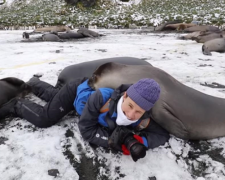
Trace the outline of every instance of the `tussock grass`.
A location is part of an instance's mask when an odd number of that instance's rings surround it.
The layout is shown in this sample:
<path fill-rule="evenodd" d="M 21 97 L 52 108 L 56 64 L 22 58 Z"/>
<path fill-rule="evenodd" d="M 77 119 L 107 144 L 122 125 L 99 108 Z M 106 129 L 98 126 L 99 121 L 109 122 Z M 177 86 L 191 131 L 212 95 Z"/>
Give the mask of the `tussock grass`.
<path fill-rule="evenodd" d="M 63 0 L 31 0 L 28 4 L 26 0 L 19 1 L 15 1 L 10 7 L 4 6 L 6 5 L 0 7 L 0 24 L 6 26 L 22 26 L 45 25 L 72 25 L 76 27 L 81 26 L 95 25 L 99 27 L 103 27 L 108 28 L 112 27 L 117 28 L 118 26 L 127 28 L 131 25 L 140 26 L 155 26 L 165 21 L 181 20 L 184 22 L 190 22 L 194 20 L 200 21 L 204 24 L 213 24 L 219 26 L 223 25 L 225 21 L 225 1 L 223 0 L 170 0 L 143 0 L 141 4 L 135 5 L 114 4 L 109 0 L 99 0 L 96 6 L 91 8 L 86 8 L 79 4 L 76 6 L 67 5 Z"/>

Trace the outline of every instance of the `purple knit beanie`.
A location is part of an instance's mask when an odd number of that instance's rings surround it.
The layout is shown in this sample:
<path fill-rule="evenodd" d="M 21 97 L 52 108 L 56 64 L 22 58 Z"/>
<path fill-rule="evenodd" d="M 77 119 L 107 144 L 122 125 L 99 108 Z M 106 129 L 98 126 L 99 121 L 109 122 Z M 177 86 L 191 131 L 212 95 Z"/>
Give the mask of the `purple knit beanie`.
<path fill-rule="evenodd" d="M 139 80 L 138 82 L 130 86 L 127 91 L 127 95 L 139 106 L 143 109 L 147 111 L 151 109 L 159 98 L 160 92 L 160 87 L 158 83 L 152 79 L 146 78 Z"/>

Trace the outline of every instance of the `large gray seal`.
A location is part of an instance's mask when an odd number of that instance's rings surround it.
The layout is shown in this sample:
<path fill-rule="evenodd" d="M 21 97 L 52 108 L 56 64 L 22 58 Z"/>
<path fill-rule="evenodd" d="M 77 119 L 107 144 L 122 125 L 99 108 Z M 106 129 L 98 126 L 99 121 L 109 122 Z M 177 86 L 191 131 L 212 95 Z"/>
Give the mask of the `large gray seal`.
<path fill-rule="evenodd" d="M 195 26 L 184 29 L 184 32 L 188 32 L 203 31 L 207 31 L 216 32 L 220 32 L 220 29 L 218 27 L 207 25 L 197 25 L 199 26 Z"/>
<path fill-rule="evenodd" d="M 70 32 L 62 33 L 58 33 L 58 37 L 61 39 L 75 39 L 84 38 L 85 36 L 80 33 L 75 33 L 77 32 L 68 31 Z"/>
<path fill-rule="evenodd" d="M 213 39 L 204 43 L 202 47 L 202 51 L 204 55 L 212 55 L 211 52 L 225 52 L 225 38 L 216 38 L 218 39 Z"/>
<path fill-rule="evenodd" d="M 80 27 L 77 31 L 77 33 L 79 33 L 86 37 L 96 37 L 103 36 L 103 35 L 88 29 L 83 27 Z"/>
<path fill-rule="evenodd" d="M 0 107 L 6 103 L 13 98 L 18 97 L 23 97 L 29 93 L 30 91 L 31 93 L 31 87 L 28 85 L 23 81 L 17 78 L 13 77 L 8 77 L 6 78 L 0 79 Z"/>
<path fill-rule="evenodd" d="M 122 84 L 128 84 L 137 82 L 140 78 L 151 78 L 158 82 L 161 88 L 161 91 L 159 99 L 151 110 L 152 118 L 158 123 L 172 134 L 180 138 L 197 140 L 210 139 L 225 136 L 225 113 L 224 109 L 225 105 L 225 99 L 214 97 L 200 92 L 183 84 L 161 69 L 151 66 L 141 65 L 137 66 L 133 65 L 125 65 L 117 63 L 106 63 L 98 68 L 93 74 L 93 75 L 89 80 L 89 85 L 96 89 L 103 87 L 115 88 Z"/>
<path fill-rule="evenodd" d="M 202 31 L 194 31 L 196 32 L 189 33 L 189 34 L 178 37 L 178 39 L 187 40 L 193 40 L 197 38 L 200 34 L 205 33 Z"/>
<path fill-rule="evenodd" d="M 56 34 L 48 33 L 50 34 L 46 34 L 42 35 L 43 42 L 44 41 L 58 42 L 63 42 L 63 40 L 59 38 Z"/>
<path fill-rule="evenodd" d="M 223 34 L 221 33 L 207 32 L 205 32 L 201 34 L 195 38 L 192 39 L 199 43 L 204 43 L 210 40 L 219 38 L 223 38 Z"/>
<path fill-rule="evenodd" d="M 55 86 L 56 88 L 60 88 L 67 82 L 75 78 L 87 77 L 91 77 L 93 73 L 99 66 L 108 62 L 115 62 L 124 64 L 137 65 L 151 65 L 151 64 L 144 60 L 138 58 L 130 57 L 116 57 L 114 58 L 108 58 L 96 60 L 88 61 L 81 63 L 72 65 L 67 67 L 62 70 L 58 77 L 58 80 L 56 85 Z"/>
<path fill-rule="evenodd" d="M 177 24 L 182 22 L 180 20 L 176 20 L 176 21 L 167 22 L 163 24 L 162 24 L 155 28 L 155 31 L 162 31 L 169 30 L 173 30 L 173 27 L 172 29 L 169 27 L 166 26 L 172 24 Z"/>

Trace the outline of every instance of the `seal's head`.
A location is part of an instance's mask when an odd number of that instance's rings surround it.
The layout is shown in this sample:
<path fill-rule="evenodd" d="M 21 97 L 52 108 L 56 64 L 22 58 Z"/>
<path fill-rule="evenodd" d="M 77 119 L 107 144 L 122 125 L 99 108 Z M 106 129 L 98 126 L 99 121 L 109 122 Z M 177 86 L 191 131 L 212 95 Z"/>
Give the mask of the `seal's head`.
<path fill-rule="evenodd" d="M 147 78 L 145 78 L 140 80 L 136 83 L 130 86 L 127 91 L 124 95 L 124 100 L 122 104 L 122 109 L 124 113 L 127 117 L 128 119 L 133 120 L 140 119 L 141 116 L 147 111 L 151 109 L 159 98 L 160 92 L 160 87 L 158 83 L 155 80 Z"/>
<path fill-rule="evenodd" d="M 111 62 L 109 62 L 102 65 L 97 68 L 89 79 L 88 81 L 88 85 L 93 89 L 98 89 L 98 86 L 102 84 L 102 83 L 107 85 L 104 87 L 110 87 L 106 82 L 110 81 L 108 80 L 114 76 L 113 73 L 118 70 L 125 65 L 119 64 L 123 66 L 119 67 L 118 64 Z M 108 82 L 111 83 L 113 82 Z"/>

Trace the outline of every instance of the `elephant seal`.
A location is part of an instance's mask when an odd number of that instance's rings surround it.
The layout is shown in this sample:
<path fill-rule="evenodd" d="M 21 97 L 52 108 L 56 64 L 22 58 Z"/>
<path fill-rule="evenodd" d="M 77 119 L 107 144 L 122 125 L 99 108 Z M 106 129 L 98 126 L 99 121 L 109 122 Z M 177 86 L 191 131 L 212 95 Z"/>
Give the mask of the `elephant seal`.
<path fill-rule="evenodd" d="M 195 31 L 197 32 L 193 32 L 189 34 L 182 36 L 178 37 L 178 39 L 185 40 L 193 40 L 194 39 L 202 33 L 202 31 Z"/>
<path fill-rule="evenodd" d="M 195 26 L 184 29 L 184 32 L 188 32 L 203 31 L 209 31 L 216 32 L 220 32 L 220 29 L 214 26 L 204 25 L 199 25 Z"/>
<path fill-rule="evenodd" d="M 192 39 L 199 43 L 204 43 L 210 40 L 219 38 L 223 38 L 223 35 L 220 33 L 208 32 L 204 32 L 206 33 L 201 34 L 195 38 Z"/>
<path fill-rule="evenodd" d="M 48 34 L 43 34 L 42 36 L 42 40 L 45 41 L 58 42 L 63 42 L 63 40 L 62 40 L 55 34 L 50 33 Z"/>
<path fill-rule="evenodd" d="M 225 105 L 225 99 L 215 97 L 205 94 L 183 84 L 161 69 L 151 66 L 141 65 L 137 66 L 120 64 L 110 62 L 112 63 L 107 63 L 99 67 L 93 74 L 88 83 L 92 87 L 96 89 L 103 87 L 115 88 L 122 84 L 132 84 L 143 78 L 150 78 L 158 82 L 161 88 L 161 91 L 159 99 L 151 110 L 151 118 L 153 119 L 170 133 L 179 138 L 197 140 L 210 139 L 225 136 L 225 113 L 224 109 Z"/>
<path fill-rule="evenodd" d="M 212 55 L 211 52 L 225 52 L 225 38 L 216 38 L 218 39 L 213 39 L 204 43 L 202 47 L 202 51 L 204 55 Z"/>
<path fill-rule="evenodd" d="M 10 100 L 16 97 L 23 97 L 29 93 L 31 92 L 31 87 L 28 85 L 23 81 L 17 78 L 13 77 L 9 77 L 1 79 L 0 80 L 0 109 L 6 103 Z"/>
<path fill-rule="evenodd" d="M 178 23 L 174 24 L 169 24 L 164 27 L 169 28 L 172 30 L 183 30 L 190 27 L 196 26 L 196 24 L 186 23 Z"/>
<path fill-rule="evenodd" d="M 37 33 L 50 32 L 63 32 L 71 30 L 69 27 L 65 26 L 52 26 L 48 27 L 38 28 L 33 31 L 33 33 Z"/>
<path fill-rule="evenodd" d="M 84 38 L 85 36 L 83 34 L 70 31 L 69 32 L 63 33 L 58 33 L 58 37 L 61 39 L 73 39 Z"/>
<path fill-rule="evenodd" d="M 95 32 L 86 28 L 82 27 L 78 29 L 77 32 L 78 33 L 79 33 L 86 37 L 97 37 L 102 36 L 102 35 Z"/>
<path fill-rule="evenodd" d="M 176 20 L 176 21 L 167 22 L 155 28 L 155 31 L 161 31 L 170 30 L 174 30 L 169 27 L 165 27 L 170 24 L 174 24 L 181 23 L 181 21 L 180 20 Z"/>
<path fill-rule="evenodd" d="M 67 67 L 62 70 L 58 77 L 57 83 L 55 86 L 56 88 L 60 88 L 67 82 L 75 78 L 86 77 L 91 77 L 93 73 L 96 69 L 99 66 L 108 62 L 116 62 L 124 64 L 137 65 L 152 65 L 146 61 L 143 60 L 138 58 L 128 57 L 116 57 L 114 58 L 110 58 L 95 60 L 72 65 Z"/>

